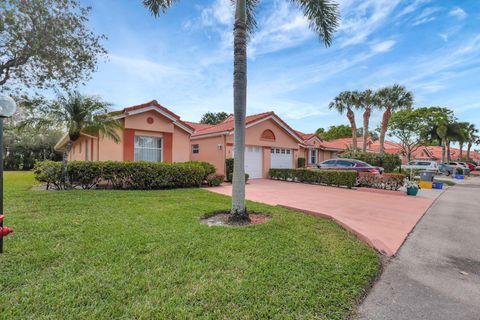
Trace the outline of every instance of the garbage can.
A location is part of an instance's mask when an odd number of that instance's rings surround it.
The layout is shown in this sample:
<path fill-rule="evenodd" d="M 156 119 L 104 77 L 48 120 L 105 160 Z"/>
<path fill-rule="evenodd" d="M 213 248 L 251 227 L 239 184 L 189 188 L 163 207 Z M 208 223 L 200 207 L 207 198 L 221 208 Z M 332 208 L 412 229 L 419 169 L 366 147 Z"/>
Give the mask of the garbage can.
<path fill-rule="evenodd" d="M 429 171 L 423 170 L 425 171 L 420 171 L 420 180 L 423 181 L 433 182 L 435 174 L 435 172 Z"/>

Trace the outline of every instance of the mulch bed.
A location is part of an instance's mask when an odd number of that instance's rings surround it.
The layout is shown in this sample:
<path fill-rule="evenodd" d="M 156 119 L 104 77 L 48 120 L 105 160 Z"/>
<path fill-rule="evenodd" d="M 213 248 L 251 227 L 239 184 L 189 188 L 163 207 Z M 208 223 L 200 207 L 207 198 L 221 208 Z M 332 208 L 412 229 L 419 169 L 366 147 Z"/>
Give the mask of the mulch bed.
<path fill-rule="evenodd" d="M 273 218 L 267 215 L 254 213 L 249 214 L 250 221 L 241 223 L 231 223 L 229 220 L 230 214 L 223 212 L 219 212 L 204 216 L 200 221 L 204 224 L 206 224 L 209 226 L 241 226 L 256 225 L 265 223 L 271 220 Z"/>

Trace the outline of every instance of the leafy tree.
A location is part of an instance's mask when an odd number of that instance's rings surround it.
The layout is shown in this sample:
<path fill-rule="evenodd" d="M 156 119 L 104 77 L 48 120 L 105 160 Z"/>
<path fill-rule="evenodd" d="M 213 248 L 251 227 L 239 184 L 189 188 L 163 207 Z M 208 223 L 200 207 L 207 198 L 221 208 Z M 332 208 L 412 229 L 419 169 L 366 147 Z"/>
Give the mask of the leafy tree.
<path fill-rule="evenodd" d="M 99 57 L 107 53 L 100 43 L 104 36 L 98 36 L 88 30 L 87 25 L 90 8 L 81 6 L 78 0 L 37 0 L 33 1 L 17 0 L 5 0 L 0 2 L 0 90 L 14 90 L 20 87 L 41 89 L 59 86 L 65 89 L 89 78 L 91 73 L 95 70 Z"/>
<path fill-rule="evenodd" d="M 389 136 L 397 138 L 399 140 L 402 147 L 402 152 L 410 162 L 412 153 L 416 151 L 423 143 L 422 137 L 421 133 L 427 131 L 427 120 L 425 116 L 425 109 L 404 109 L 406 110 L 401 110 L 393 114 L 389 122 Z"/>
<path fill-rule="evenodd" d="M 219 123 L 226 119 L 229 115 L 225 112 L 208 112 L 204 114 L 203 114 L 201 118 L 200 123 L 214 125 Z"/>
<path fill-rule="evenodd" d="M 318 136 L 324 141 L 328 141 L 336 139 L 345 138 L 351 137 L 352 135 L 351 127 L 347 125 L 336 125 L 338 126 L 333 125 L 335 126 L 330 126 L 327 131 L 325 131 Z"/>
<path fill-rule="evenodd" d="M 366 153 L 367 145 L 367 140 L 370 134 L 369 129 L 369 124 L 372 110 L 378 100 L 376 94 L 372 90 L 368 89 L 363 91 L 356 93 L 356 97 L 355 101 L 357 109 L 363 110 L 363 126 L 362 130 L 363 134 L 363 140 L 362 151 Z"/>
<path fill-rule="evenodd" d="M 337 110 L 341 114 L 346 114 L 347 117 L 350 123 L 350 135 L 352 138 L 352 146 L 353 150 L 357 150 L 357 129 L 355 119 L 355 115 L 352 109 L 355 107 L 357 99 L 357 93 L 350 91 L 344 91 L 337 95 L 334 99 L 329 105 L 329 108 Z"/>
<path fill-rule="evenodd" d="M 233 85 L 234 97 L 233 101 L 235 133 L 234 138 L 234 152 L 235 156 L 233 176 L 232 195 L 231 221 L 238 222 L 249 220 L 245 202 L 245 172 L 244 168 L 245 140 L 245 125 L 247 94 L 247 45 L 248 35 L 252 35 L 256 26 L 255 11 L 261 0 L 232 0 L 232 4 L 235 4 L 234 39 L 234 56 Z M 331 46 L 333 34 L 338 25 L 338 5 L 330 0 L 290 0 L 299 7 L 310 22 L 310 26 L 326 46 Z M 165 12 L 177 1 L 169 0 L 143 0 L 143 3 L 155 17 Z"/>
<path fill-rule="evenodd" d="M 56 100 L 52 102 L 45 102 L 37 105 L 36 110 L 36 116 L 25 121 L 25 123 L 39 127 L 46 127 L 54 125 L 59 125 L 66 130 L 67 143 L 63 152 L 62 163 L 62 172 L 65 183 L 68 186 L 70 182 L 67 172 L 68 166 L 68 156 L 74 143 L 80 138 L 82 133 L 113 139 L 116 143 L 120 142 L 120 137 L 117 132 L 123 128 L 121 123 L 111 117 L 108 113 L 108 108 L 110 104 L 103 101 L 100 98 L 92 96 L 85 96 L 76 91 L 63 95 L 59 94 Z"/>
<path fill-rule="evenodd" d="M 479 131 L 474 124 L 470 124 L 468 128 L 468 132 L 467 149 L 467 159 L 471 159 L 470 156 L 471 149 L 473 145 L 478 144 L 480 144 L 480 137 L 478 134 Z"/>
<path fill-rule="evenodd" d="M 394 112 L 400 110 L 404 109 L 411 108 L 413 104 L 413 94 L 409 91 L 407 91 L 405 87 L 397 84 L 395 84 L 392 86 L 383 88 L 378 91 L 376 95 L 379 108 L 383 109 L 384 113 L 382 119 L 380 134 L 379 141 L 380 139 L 380 154 L 384 153 L 384 147 L 385 137 L 389 122 L 391 117 Z"/>
<path fill-rule="evenodd" d="M 320 137 L 325 133 L 325 129 L 323 128 L 318 128 L 315 133 L 316 135 Z"/>

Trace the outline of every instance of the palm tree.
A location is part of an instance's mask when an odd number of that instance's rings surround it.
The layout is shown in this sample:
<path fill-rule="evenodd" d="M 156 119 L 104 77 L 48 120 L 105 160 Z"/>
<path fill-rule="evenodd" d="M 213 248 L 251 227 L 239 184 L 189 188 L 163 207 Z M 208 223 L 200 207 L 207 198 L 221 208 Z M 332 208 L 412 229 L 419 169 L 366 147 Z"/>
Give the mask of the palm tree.
<path fill-rule="evenodd" d="M 51 107 L 51 113 L 52 119 L 62 124 L 67 131 L 67 141 L 63 155 L 62 164 L 62 173 L 65 184 L 68 187 L 70 183 L 68 173 L 68 155 L 73 145 L 80 137 L 82 133 L 109 138 L 117 143 L 121 141 L 117 131 L 123 128 L 119 122 L 111 118 L 107 113 L 109 104 L 100 100 L 99 98 L 91 96 L 85 96 L 76 91 L 63 95 L 59 95 L 58 98 Z"/>
<path fill-rule="evenodd" d="M 470 159 L 470 155 L 471 149 L 474 144 L 479 144 L 480 142 L 480 136 L 478 136 L 478 133 L 479 131 L 474 124 L 470 124 L 468 128 L 468 132 L 467 149 L 467 157 L 468 161 Z"/>
<path fill-rule="evenodd" d="M 459 144 L 459 158 L 462 159 L 463 157 L 463 149 L 464 145 L 468 142 L 469 136 L 469 129 L 470 123 L 466 122 L 461 122 L 459 123 L 458 124 L 457 131 L 456 140 Z"/>
<path fill-rule="evenodd" d="M 358 93 L 350 91 L 343 91 L 335 97 L 333 101 L 329 105 L 329 109 L 334 109 L 338 111 L 342 116 L 345 112 L 350 124 L 352 135 L 352 148 L 355 152 L 357 149 L 357 130 L 355 118 L 355 115 L 352 109 L 356 106 L 358 99 Z"/>
<path fill-rule="evenodd" d="M 379 105 L 379 107 L 385 110 L 382 119 L 379 141 L 380 145 L 380 153 L 383 154 L 384 152 L 384 146 L 386 133 L 390 119 L 392 115 L 395 111 L 412 107 L 413 103 L 413 94 L 409 91 L 407 91 L 405 87 L 397 84 L 395 84 L 392 86 L 383 88 L 378 91 L 377 94 Z"/>
<path fill-rule="evenodd" d="M 356 109 L 364 110 L 363 115 L 363 140 L 362 151 L 366 153 L 367 147 L 367 142 L 369 135 L 369 122 L 371 115 L 372 109 L 376 102 L 376 94 L 372 90 L 368 89 L 361 92 L 355 93 L 356 101 Z"/>
<path fill-rule="evenodd" d="M 245 141 L 245 125 L 247 90 L 247 45 L 248 35 L 253 33 L 256 26 L 255 14 L 255 10 L 261 0 L 231 0 L 235 5 L 234 38 L 234 79 L 233 83 L 234 123 L 235 127 L 234 140 L 234 151 L 235 157 L 233 175 L 232 198 L 232 204 L 230 221 L 235 222 L 249 221 L 249 218 L 245 202 L 245 174 L 244 163 Z M 334 32 L 338 25 L 338 5 L 330 0 L 293 0 L 292 2 L 299 6 L 303 13 L 310 21 L 310 26 L 320 39 L 327 47 L 331 45 Z M 155 17 L 161 13 L 165 13 L 176 1 L 172 0 L 143 0 L 143 3 Z"/>

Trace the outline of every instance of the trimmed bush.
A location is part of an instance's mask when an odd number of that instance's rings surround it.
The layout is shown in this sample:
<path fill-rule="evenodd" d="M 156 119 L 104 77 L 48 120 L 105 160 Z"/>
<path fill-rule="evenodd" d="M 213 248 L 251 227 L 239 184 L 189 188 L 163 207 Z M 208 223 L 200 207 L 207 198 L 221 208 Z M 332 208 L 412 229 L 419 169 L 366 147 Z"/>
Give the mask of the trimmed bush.
<path fill-rule="evenodd" d="M 362 161 L 367 163 L 373 166 L 383 167 L 387 173 L 394 172 L 395 169 L 401 165 L 401 160 L 398 154 L 383 154 L 367 152 L 354 151 L 350 150 L 351 151 L 346 151 L 341 154 L 342 158 L 354 159 Z"/>
<path fill-rule="evenodd" d="M 225 180 L 225 176 L 220 174 L 212 173 L 213 174 L 209 174 L 206 178 L 206 181 L 207 185 L 212 187 L 221 185 L 224 181 Z"/>
<path fill-rule="evenodd" d="M 340 186 L 351 188 L 355 186 L 357 175 L 356 171 L 338 170 L 327 170 L 305 169 L 269 169 L 269 175 L 270 179 L 277 180 L 290 181 L 306 183 Z"/>
<path fill-rule="evenodd" d="M 172 163 L 138 162 L 96 161 L 70 161 L 68 164 L 68 173 L 71 183 L 71 187 L 81 187 L 85 189 L 89 189 L 95 187 L 100 181 L 105 182 L 112 187 L 116 189 L 139 189 L 143 190 L 176 188 L 195 187 L 199 187 L 205 179 L 205 170 L 203 165 L 188 163 Z M 59 189 L 65 189 L 65 184 L 62 178 L 61 170 L 62 162 L 45 161 L 36 163 L 34 170 L 36 179 L 40 182 L 47 183 L 47 187 L 52 185 Z"/>
<path fill-rule="evenodd" d="M 299 157 L 297 160 L 297 168 L 305 168 L 306 164 L 306 159 L 303 157 Z"/>
<path fill-rule="evenodd" d="M 185 162 L 185 164 L 189 164 L 202 166 L 203 167 L 205 171 L 205 175 L 204 180 L 207 180 L 207 176 L 211 175 L 216 173 L 216 167 L 213 165 L 207 162 L 201 162 L 191 161 L 189 162 Z"/>
<path fill-rule="evenodd" d="M 404 184 L 405 179 L 405 175 L 401 174 L 387 173 L 381 175 L 365 172 L 360 172 L 357 179 L 357 183 L 361 186 L 365 187 L 382 189 L 395 190 L 395 191 L 401 188 Z"/>

